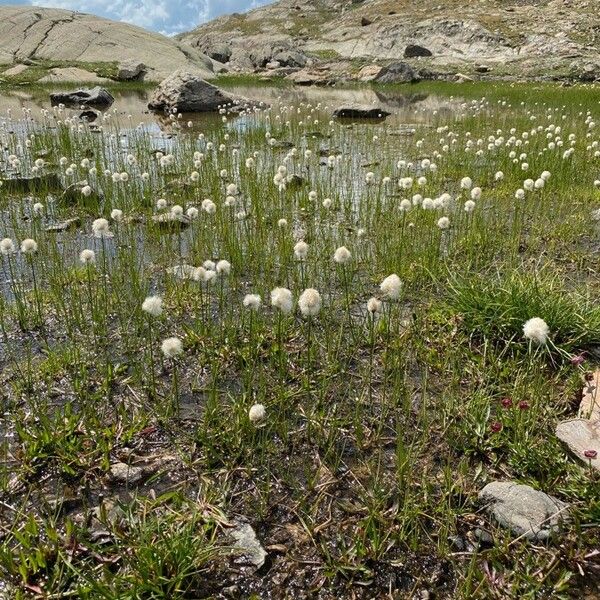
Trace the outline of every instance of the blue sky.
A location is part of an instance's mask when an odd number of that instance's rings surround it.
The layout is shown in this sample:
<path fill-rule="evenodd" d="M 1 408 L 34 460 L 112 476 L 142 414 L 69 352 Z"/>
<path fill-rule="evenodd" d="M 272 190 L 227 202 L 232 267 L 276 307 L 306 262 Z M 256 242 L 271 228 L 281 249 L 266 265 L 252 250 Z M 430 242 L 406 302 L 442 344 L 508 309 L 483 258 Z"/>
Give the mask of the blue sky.
<path fill-rule="evenodd" d="M 131 23 L 169 35 L 189 30 L 198 24 L 214 18 L 220 15 L 235 12 L 242 12 L 273 1 L 274 0 L 85 0 L 0 0 L 0 5 L 32 5 L 77 10 Z"/>

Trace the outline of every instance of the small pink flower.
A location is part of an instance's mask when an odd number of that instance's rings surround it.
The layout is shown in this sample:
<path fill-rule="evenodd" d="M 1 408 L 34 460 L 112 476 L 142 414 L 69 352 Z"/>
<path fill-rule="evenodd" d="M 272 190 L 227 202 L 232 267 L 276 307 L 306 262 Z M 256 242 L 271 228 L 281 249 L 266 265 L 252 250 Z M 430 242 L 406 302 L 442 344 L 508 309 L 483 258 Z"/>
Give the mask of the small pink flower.
<path fill-rule="evenodd" d="M 597 451 L 593 449 L 589 449 L 584 451 L 584 456 L 589 459 L 596 459 L 598 454 Z"/>
<path fill-rule="evenodd" d="M 496 421 L 491 424 L 491 430 L 493 433 L 497 433 L 501 431 L 503 427 L 503 426 L 501 422 Z"/>
<path fill-rule="evenodd" d="M 511 398 L 507 397 L 506 397 L 501 400 L 501 404 L 504 408 L 508 409 L 508 408 L 512 407 L 513 403 Z"/>
<path fill-rule="evenodd" d="M 581 354 L 571 357 L 571 361 L 570 361 L 573 366 L 578 366 L 582 364 L 584 362 L 585 358 L 583 354 Z"/>
<path fill-rule="evenodd" d="M 520 401 L 518 405 L 519 409 L 524 410 L 526 410 L 530 408 L 530 407 L 529 403 L 525 400 L 521 401 Z"/>

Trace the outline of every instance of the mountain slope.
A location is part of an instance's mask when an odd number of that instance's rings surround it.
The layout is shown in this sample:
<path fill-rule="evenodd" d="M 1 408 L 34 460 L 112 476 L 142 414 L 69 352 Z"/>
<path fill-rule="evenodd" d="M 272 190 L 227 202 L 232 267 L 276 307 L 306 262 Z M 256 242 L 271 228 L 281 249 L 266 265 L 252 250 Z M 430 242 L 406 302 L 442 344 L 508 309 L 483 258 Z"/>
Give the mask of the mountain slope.
<path fill-rule="evenodd" d="M 179 68 L 186 67 L 198 70 L 206 77 L 211 77 L 212 62 L 199 51 L 168 37 L 131 25 L 77 12 L 26 6 L 0 6 L 0 64 L 10 65 L 22 63 L 31 64 L 48 62 L 70 64 L 113 64 L 122 62 L 143 63 L 146 67 L 145 80 L 160 80 Z"/>
<path fill-rule="evenodd" d="M 347 69 L 378 61 L 383 63 L 404 58 L 407 46 L 417 45 L 426 49 L 430 56 L 418 60 L 430 67 L 468 72 L 484 62 L 491 72 L 500 76 L 513 73 L 525 76 L 568 75 L 588 62 L 599 60 L 600 13 L 597 0 L 439 0 L 434 5 L 415 0 L 280 0 L 274 3 L 242 15 L 223 17 L 179 37 L 183 41 L 210 54 L 220 49 L 220 56 L 230 54 L 229 65 L 232 70 L 250 70 L 262 67 L 282 49 L 300 51 L 310 59 L 333 65 L 343 63 Z"/>

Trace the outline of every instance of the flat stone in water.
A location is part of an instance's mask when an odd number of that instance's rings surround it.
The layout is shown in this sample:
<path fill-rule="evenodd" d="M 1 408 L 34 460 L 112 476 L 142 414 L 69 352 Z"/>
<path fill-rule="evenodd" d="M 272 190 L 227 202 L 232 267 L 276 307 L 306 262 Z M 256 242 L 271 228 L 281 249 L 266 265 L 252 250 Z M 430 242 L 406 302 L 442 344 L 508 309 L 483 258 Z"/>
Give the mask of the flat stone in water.
<path fill-rule="evenodd" d="M 165 231 L 172 232 L 181 230 L 186 228 L 190 225 L 191 221 L 186 215 L 173 215 L 169 213 L 163 213 L 165 214 L 155 215 L 152 218 L 153 223 L 158 226 L 161 231 Z"/>
<path fill-rule="evenodd" d="M 356 119 L 360 118 L 369 119 L 383 119 L 391 114 L 391 113 L 378 106 L 360 105 L 356 104 L 354 105 L 348 105 L 340 107 L 334 111 L 333 116 L 340 118 L 351 118 Z"/>
<path fill-rule="evenodd" d="M 76 229 L 81 226 L 81 220 L 79 217 L 75 217 L 66 220 L 62 222 L 46 227 L 45 231 L 52 233 L 58 233 L 62 232 Z"/>
<path fill-rule="evenodd" d="M 53 191 L 58 191 L 63 189 L 60 179 L 55 173 L 46 173 L 48 174 L 25 176 L 20 176 L 10 177 L 2 180 L 2 191 L 10 193 L 28 193 L 37 192 L 42 190 Z"/>
<path fill-rule="evenodd" d="M 596 421 L 584 419 L 574 419 L 560 422 L 556 428 L 556 434 L 559 439 L 566 444 L 575 457 L 589 465 L 595 469 L 600 471 L 600 421 Z"/>
<path fill-rule="evenodd" d="M 557 531 L 561 521 L 566 519 L 567 504 L 529 486 L 508 481 L 510 482 L 492 482 L 486 485 L 479 493 L 479 499 L 488 504 L 487 510 L 497 521 L 500 525 L 509 529 L 518 536 L 532 540 L 541 541 L 546 540 Z"/>

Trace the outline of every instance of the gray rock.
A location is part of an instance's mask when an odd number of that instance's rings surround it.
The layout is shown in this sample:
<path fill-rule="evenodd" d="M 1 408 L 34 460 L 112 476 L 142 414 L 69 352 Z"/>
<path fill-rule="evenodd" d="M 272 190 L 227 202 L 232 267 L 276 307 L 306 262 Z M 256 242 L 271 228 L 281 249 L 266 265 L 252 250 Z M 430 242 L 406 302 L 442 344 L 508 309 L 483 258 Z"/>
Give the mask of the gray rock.
<path fill-rule="evenodd" d="M 69 106 L 92 106 L 105 108 L 111 106 L 114 101 L 114 97 L 105 89 L 98 86 L 91 89 L 82 89 L 71 92 L 55 92 L 50 95 L 51 105 L 63 104 Z"/>
<path fill-rule="evenodd" d="M 210 58 L 221 63 L 228 63 L 232 55 L 232 50 L 230 46 L 226 44 L 222 43 L 220 44 L 216 44 L 207 48 L 206 53 Z"/>
<path fill-rule="evenodd" d="M 235 543 L 234 548 L 242 553 L 242 561 L 253 565 L 257 570 L 264 564 L 267 554 L 257 537 L 253 528 L 247 523 L 239 521 L 235 521 L 235 527 L 229 532 Z"/>
<path fill-rule="evenodd" d="M 123 483 L 129 485 L 135 484 L 141 480 L 143 476 L 143 468 L 118 462 L 111 465 L 109 474 L 112 480 L 117 483 Z"/>
<path fill-rule="evenodd" d="M 76 229 L 81 226 L 81 220 L 79 217 L 75 217 L 66 220 L 62 222 L 46 227 L 46 232 L 53 233 L 58 233 L 72 230 Z"/>
<path fill-rule="evenodd" d="M 42 191 L 54 191 L 52 192 L 62 191 L 62 186 L 59 176 L 53 173 L 48 173 L 44 174 L 27 176 L 16 176 L 3 179 L 1 190 L 8 193 L 38 193 Z"/>
<path fill-rule="evenodd" d="M 381 83 L 411 83 L 420 81 L 421 77 L 412 66 L 405 62 L 395 62 L 383 68 L 375 79 L 376 82 Z"/>
<path fill-rule="evenodd" d="M 575 457 L 596 469 L 600 470 L 600 420 L 572 419 L 558 424 L 556 428 L 556 435 L 562 442 L 566 444 Z"/>
<path fill-rule="evenodd" d="M 152 221 L 161 231 L 174 232 L 185 229 L 189 226 L 191 222 L 190 218 L 185 215 L 174 215 L 170 213 L 164 213 L 152 216 Z"/>
<path fill-rule="evenodd" d="M 378 106 L 374 106 L 354 104 L 352 105 L 347 105 L 337 108 L 332 115 L 339 118 L 368 119 L 382 119 L 392 114 Z"/>
<path fill-rule="evenodd" d="M 415 44 L 410 44 L 405 47 L 404 53 L 404 58 L 429 57 L 433 55 L 433 54 L 429 49 L 419 45 Z"/>
<path fill-rule="evenodd" d="M 559 524 L 566 519 L 567 504 L 529 486 L 511 482 L 493 482 L 486 485 L 479 494 L 479 499 L 487 504 L 486 509 L 500 525 L 509 529 L 518 536 L 533 540 L 542 541 L 547 539 L 558 530 Z"/>
<path fill-rule="evenodd" d="M 280 66 L 287 67 L 295 67 L 302 68 L 306 66 L 308 62 L 308 58 L 303 53 L 291 50 L 283 51 L 273 55 L 271 60 L 278 62 Z"/>
<path fill-rule="evenodd" d="M 139 80 L 143 79 L 146 69 L 144 62 L 130 60 L 119 63 L 116 79 L 122 81 L 126 81 Z"/>
<path fill-rule="evenodd" d="M 213 112 L 218 110 L 222 107 L 229 106 L 230 109 L 240 108 L 245 104 L 252 104 L 249 100 L 229 94 L 202 79 L 198 74 L 189 71 L 179 70 L 163 81 L 154 92 L 148 105 L 151 110 L 158 111 L 171 111 L 175 109 L 179 112 Z"/>

